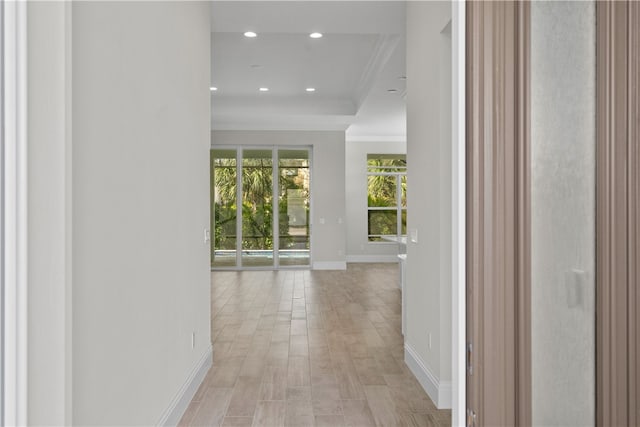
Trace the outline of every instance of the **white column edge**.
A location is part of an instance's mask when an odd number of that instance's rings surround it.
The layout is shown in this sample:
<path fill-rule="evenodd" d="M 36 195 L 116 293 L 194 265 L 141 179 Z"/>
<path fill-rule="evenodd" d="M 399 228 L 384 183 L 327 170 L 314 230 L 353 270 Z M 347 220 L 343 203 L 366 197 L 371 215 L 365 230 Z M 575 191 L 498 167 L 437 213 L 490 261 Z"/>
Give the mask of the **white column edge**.
<path fill-rule="evenodd" d="M 3 208 L 5 233 L 3 243 L 4 266 L 2 279 L 5 287 L 4 310 L 4 382 L 3 387 L 4 425 L 27 425 L 27 296 L 27 122 L 26 118 L 27 106 L 27 59 L 27 35 L 26 2 L 22 1 L 4 2 L 3 31 L 4 53 L 3 64 L 5 68 L 4 83 L 5 92 L 3 101 L 5 114 L 3 174 L 3 189 L 5 198 Z"/>
<path fill-rule="evenodd" d="M 465 256 L 466 240 L 466 232 L 465 228 L 466 218 L 465 189 L 466 166 L 465 150 L 466 145 L 465 116 L 466 100 L 465 71 L 465 54 L 466 50 L 465 41 L 465 11 L 466 5 L 464 0 L 452 0 L 452 68 L 453 72 L 452 99 L 452 213 L 453 220 L 452 231 L 452 393 L 452 426 L 465 426 L 466 388 L 465 344 L 466 340 L 466 305 L 465 301 L 466 289 L 466 260 Z"/>

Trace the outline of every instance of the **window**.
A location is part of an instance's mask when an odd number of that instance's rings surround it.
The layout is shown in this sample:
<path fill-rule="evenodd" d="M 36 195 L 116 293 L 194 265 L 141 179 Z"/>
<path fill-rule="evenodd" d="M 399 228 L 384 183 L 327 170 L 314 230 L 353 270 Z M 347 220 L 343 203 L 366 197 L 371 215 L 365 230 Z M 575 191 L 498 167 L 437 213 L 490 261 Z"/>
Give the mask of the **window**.
<path fill-rule="evenodd" d="M 368 235 L 369 242 L 381 242 L 384 236 L 398 236 L 406 234 L 406 155 L 380 154 L 367 154 L 367 163 L 368 209 L 367 213 Z"/>

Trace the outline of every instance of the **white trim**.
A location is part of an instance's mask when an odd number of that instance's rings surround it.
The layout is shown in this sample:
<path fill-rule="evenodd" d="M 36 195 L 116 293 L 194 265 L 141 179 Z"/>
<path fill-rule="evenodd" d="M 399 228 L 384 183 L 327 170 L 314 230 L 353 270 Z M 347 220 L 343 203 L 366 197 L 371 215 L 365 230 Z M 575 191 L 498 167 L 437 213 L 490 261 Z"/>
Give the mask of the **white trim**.
<path fill-rule="evenodd" d="M 242 118 L 243 122 L 231 119 L 226 120 L 219 118 L 214 118 L 211 123 L 211 130 L 214 131 L 338 131 L 345 132 L 354 120 L 356 116 L 351 114 L 323 116 L 318 115 L 314 116 L 309 115 L 305 116 L 283 115 L 285 114 L 274 117 L 270 117 L 267 122 L 262 116 L 256 116 L 252 121 L 246 114 Z M 329 122 L 323 122 L 324 119 Z"/>
<path fill-rule="evenodd" d="M 73 421 L 73 153 L 72 128 L 73 122 L 72 118 L 73 106 L 72 101 L 73 97 L 72 88 L 72 42 L 72 2 L 65 2 L 65 70 L 66 74 L 65 95 L 65 117 L 66 123 L 65 130 L 65 196 L 65 228 L 66 232 L 65 253 L 65 276 L 66 280 L 65 287 L 65 327 L 64 334 L 66 338 L 65 357 L 65 394 L 64 398 L 65 406 L 65 424 L 71 425 Z"/>
<path fill-rule="evenodd" d="M 417 353 L 408 342 L 405 342 L 405 362 L 418 381 L 434 403 L 438 409 L 451 409 L 451 397 L 452 383 L 448 381 L 440 382 L 437 376 L 431 372 L 431 371 Z"/>
<path fill-rule="evenodd" d="M 280 246 L 279 239 L 280 231 L 279 222 L 280 178 L 280 172 L 278 154 L 279 150 L 276 148 L 272 150 L 272 228 L 273 250 L 273 254 L 274 268 L 277 270 L 280 266 L 280 261 L 279 250 Z M 241 209 L 241 215 L 245 214 Z"/>
<path fill-rule="evenodd" d="M 317 261 L 313 263 L 313 270 L 347 270 L 347 265 L 346 261 Z"/>
<path fill-rule="evenodd" d="M 350 135 L 347 133 L 345 140 L 346 143 L 369 142 L 380 142 L 384 143 L 391 142 L 397 142 L 406 143 L 406 135 L 393 135 L 379 136 L 371 135 L 373 136 L 361 135 Z"/>
<path fill-rule="evenodd" d="M 309 217 L 309 247 L 310 251 L 309 266 L 303 266 L 310 269 L 314 262 L 314 253 L 316 249 L 315 244 L 315 238 L 314 234 L 315 230 L 314 223 L 314 212 L 316 208 L 314 199 L 316 190 L 315 189 L 315 168 L 314 161 L 315 145 L 311 144 L 308 148 L 309 164 L 309 181 L 310 179 L 309 188 L 310 193 L 309 200 L 310 208 Z"/>
<path fill-rule="evenodd" d="M 392 255 L 346 255 L 346 263 L 398 263 L 398 257 L 397 253 Z"/>
<path fill-rule="evenodd" d="M 400 35 L 382 34 L 378 36 L 373 53 L 370 57 L 369 61 L 365 67 L 356 86 L 356 97 L 357 109 L 359 109 L 377 80 L 396 48 L 400 40 Z"/>
<path fill-rule="evenodd" d="M 238 146 L 236 149 L 236 205 L 242 206 L 242 195 L 243 185 L 242 181 L 243 173 L 243 166 L 244 146 Z M 243 209 L 241 208 L 238 213 L 238 208 L 236 211 L 236 267 L 242 269 L 242 221 Z M 215 223 L 214 225 L 214 242 L 215 240 Z M 215 166 L 214 168 L 214 175 L 215 173 Z"/>
<path fill-rule="evenodd" d="M 162 426 L 177 426 L 187 409 L 191 401 L 205 378 L 207 373 L 212 365 L 213 350 L 210 344 L 206 351 L 200 360 L 196 364 L 182 386 L 178 391 L 161 417 L 157 425 Z"/>
<path fill-rule="evenodd" d="M 437 405 L 439 409 L 452 409 L 452 399 L 451 401 L 452 393 L 452 381 L 443 381 L 439 383 L 439 404 Z"/>
<path fill-rule="evenodd" d="M 465 190 L 465 109 L 466 105 L 465 68 L 465 2 L 453 1 L 452 6 L 452 68 L 453 72 L 452 89 L 452 245 L 452 385 L 451 394 L 452 426 L 465 425 L 466 393 L 466 372 L 465 359 L 466 325 L 465 281 L 466 275 L 465 241 L 466 237 L 465 221 L 466 219 Z"/>
<path fill-rule="evenodd" d="M 27 124 L 26 116 L 27 106 L 26 58 L 27 54 L 26 1 L 3 2 L 4 12 L 2 25 L 4 46 L 3 65 L 5 73 L 3 106 L 5 125 L 3 137 L 4 150 L 2 183 L 4 193 L 3 208 L 3 266 L 2 277 L 5 295 L 4 303 L 3 336 L 4 340 L 3 369 L 3 425 L 26 425 L 27 421 L 27 256 Z"/>

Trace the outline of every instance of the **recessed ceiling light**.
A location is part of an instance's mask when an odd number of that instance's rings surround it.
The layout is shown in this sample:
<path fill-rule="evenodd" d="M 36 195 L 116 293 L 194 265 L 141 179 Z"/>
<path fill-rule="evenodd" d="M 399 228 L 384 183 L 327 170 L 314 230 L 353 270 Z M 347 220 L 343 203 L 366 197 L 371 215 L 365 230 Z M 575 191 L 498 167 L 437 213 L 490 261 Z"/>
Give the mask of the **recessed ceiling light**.
<path fill-rule="evenodd" d="M 316 89 L 312 87 L 308 87 L 307 89 L 306 87 L 306 91 L 309 92 L 315 92 Z"/>
<path fill-rule="evenodd" d="M 269 91 L 269 88 L 265 87 L 260 87 L 259 90 L 261 92 L 265 92 Z"/>
<path fill-rule="evenodd" d="M 396 93 L 397 91 L 397 89 L 388 89 L 387 92 L 392 93 Z"/>
<path fill-rule="evenodd" d="M 318 32 L 314 32 L 309 35 L 310 39 L 311 38 L 317 39 L 323 37 L 323 34 Z"/>
<path fill-rule="evenodd" d="M 250 68 L 254 69 L 258 69 L 263 67 L 262 65 L 258 64 L 252 64 L 251 63 Z"/>
<path fill-rule="evenodd" d="M 244 36 L 248 38 L 255 38 L 257 35 L 258 34 L 252 31 L 248 31 L 244 33 Z"/>
<path fill-rule="evenodd" d="M 405 76 L 399 76 L 398 79 L 401 80 L 405 80 L 408 78 Z"/>
<path fill-rule="evenodd" d="M 210 91 L 216 91 L 219 89 L 216 87 L 210 87 Z"/>

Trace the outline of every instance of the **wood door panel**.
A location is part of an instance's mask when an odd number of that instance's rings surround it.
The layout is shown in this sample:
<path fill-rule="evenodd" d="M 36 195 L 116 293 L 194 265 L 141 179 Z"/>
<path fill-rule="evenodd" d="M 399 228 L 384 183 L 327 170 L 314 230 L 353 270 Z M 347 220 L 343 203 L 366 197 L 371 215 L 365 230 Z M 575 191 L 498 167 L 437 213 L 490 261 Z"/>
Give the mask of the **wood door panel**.
<path fill-rule="evenodd" d="M 640 361 L 638 354 L 638 312 L 640 305 L 638 287 L 640 255 L 638 234 L 640 230 L 640 153 L 639 136 L 640 118 L 639 114 L 640 90 L 640 5 L 636 2 L 619 1 L 615 2 L 602 1 L 597 3 L 597 139 L 598 148 L 597 165 L 597 320 L 596 417 L 598 425 L 637 425 L 640 421 L 638 395 L 639 379 L 638 368 Z"/>
<path fill-rule="evenodd" d="M 467 7 L 467 63 L 470 68 L 467 77 L 467 294 L 467 336 L 472 348 L 471 364 L 473 371 L 467 378 L 467 407 L 474 412 L 476 425 L 513 425 L 530 419 L 526 404 L 518 405 L 516 396 L 529 396 L 530 382 L 528 375 L 516 376 L 517 370 L 528 371 L 529 335 L 517 332 L 528 330 L 529 238 L 528 192 L 529 172 L 528 51 L 529 47 L 528 26 L 529 4 L 514 2 L 468 2 Z"/>

